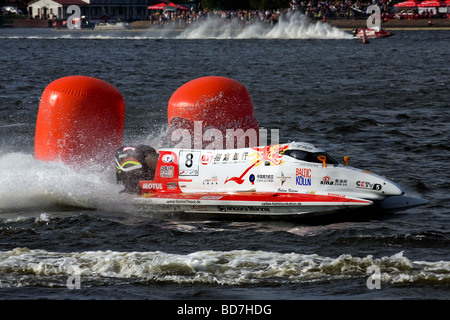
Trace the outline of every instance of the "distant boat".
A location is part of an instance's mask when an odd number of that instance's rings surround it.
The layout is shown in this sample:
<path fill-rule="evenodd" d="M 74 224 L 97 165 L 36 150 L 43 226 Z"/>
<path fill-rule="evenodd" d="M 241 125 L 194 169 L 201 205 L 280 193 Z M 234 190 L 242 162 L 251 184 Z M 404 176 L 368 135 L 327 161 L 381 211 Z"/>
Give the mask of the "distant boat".
<path fill-rule="evenodd" d="M 94 30 L 124 30 L 129 28 L 129 24 L 128 23 L 120 22 L 113 22 L 115 23 L 107 22 L 100 22 L 96 24 Z"/>
<path fill-rule="evenodd" d="M 386 37 L 394 35 L 394 34 L 385 30 L 381 28 L 359 28 L 357 29 L 353 29 L 353 33 L 355 38 L 361 39 L 364 37 L 364 33 L 365 33 L 365 37 L 369 39 L 373 38 L 377 38 Z"/>

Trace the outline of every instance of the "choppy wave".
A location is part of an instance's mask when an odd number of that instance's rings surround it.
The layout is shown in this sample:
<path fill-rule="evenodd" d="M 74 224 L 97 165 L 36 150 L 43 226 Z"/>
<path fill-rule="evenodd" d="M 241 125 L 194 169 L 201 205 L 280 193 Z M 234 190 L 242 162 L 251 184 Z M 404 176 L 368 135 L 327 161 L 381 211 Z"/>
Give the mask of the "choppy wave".
<path fill-rule="evenodd" d="M 346 254 L 341 255 L 335 258 L 322 256 L 315 254 L 283 253 L 275 252 L 241 250 L 225 251 L 214 251 L 210 250 L 194 252 L 189 254 L 176 254 L 157 251 L 147 252 L 92 251 L 63 253 L 24 248 L 16 248 L 12 250 L 0 252 L 0 271 L 3 287 L 12 287 L 32 285 L 66 287 L 77 275 L 80 286 L 89 286 L 121 279 L 131 279 L 135 282 L 145 283 L 160 282 L 192 284 L 248 285 L 255 284 L 272 285 L 330 281 L 344 279 L 353 279 L 365 286 L 366 280 L 373 276 L 372 270 L 379 270 L 380 284 L 423 283 L 448 285 L 450 281 L 450 261 L 411 261 L 401 252 L 389 257 L 375 258 L 370 255 L 363 257 L 356 257 Z"/>

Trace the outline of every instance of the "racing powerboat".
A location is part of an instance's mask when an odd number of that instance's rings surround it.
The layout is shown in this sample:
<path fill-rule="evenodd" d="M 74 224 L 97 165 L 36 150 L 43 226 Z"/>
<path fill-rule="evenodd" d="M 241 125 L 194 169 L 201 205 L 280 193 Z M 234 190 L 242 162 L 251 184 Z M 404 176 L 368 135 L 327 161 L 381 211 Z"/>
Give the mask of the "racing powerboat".
<path fill-rule="evenodd" d="M 343 165 L 322 149 L 309 143 L 296 142 L 282 144 L 247 148 L 221 150 L 164 148 L 157 151 L 147 145 L 122 146 L 116 153 L 116 167 L 117 181 L 125 185 L 125 191 L 134 195 L 133 203 L 137 210 L 148 211 L 249 215 L 262 216 L 313 216 L 346 210 L 361 208 L 374 208 L 378 210 L 395 210 L 428 203 L 423 199 L 407 196 L 401 187 L 384 177 L 348 165 L 349 158 L 345 156 Z"/>
<path fill-rule="evenodd" d="M 394 34 L 381 28 L 377 28 L 376 27 L 372 28 L 363 28 L 353 29 L 353 32 L 354 38 L 362 39 L 365 37 L 368 39 L 378 38 L 391 36 L 394 35 Z"/>

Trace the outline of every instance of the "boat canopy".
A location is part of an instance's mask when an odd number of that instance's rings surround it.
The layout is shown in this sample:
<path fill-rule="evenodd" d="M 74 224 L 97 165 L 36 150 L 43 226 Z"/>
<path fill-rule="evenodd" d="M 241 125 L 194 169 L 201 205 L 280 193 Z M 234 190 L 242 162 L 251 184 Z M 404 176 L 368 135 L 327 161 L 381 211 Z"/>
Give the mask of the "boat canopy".
<path fill-rule="evenodd" d="M 332 164 L 337 165 L 340 163 L 327 153 L 322 151 L 323 152 L 311 152 L 303 150 L 289 149 L 283 153 L 283 155 L 291 157 L 297 160 L 316 163 L 320 163 L 324 162 L 318 157 L 320 157 L 324 156 L 326 159 L 326 163 L 328 164 Z"/>

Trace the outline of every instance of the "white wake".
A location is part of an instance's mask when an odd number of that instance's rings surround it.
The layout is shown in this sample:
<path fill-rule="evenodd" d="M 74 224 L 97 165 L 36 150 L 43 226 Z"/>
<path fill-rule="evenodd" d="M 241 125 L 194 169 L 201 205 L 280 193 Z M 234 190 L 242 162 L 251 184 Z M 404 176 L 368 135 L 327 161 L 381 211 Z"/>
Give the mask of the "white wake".
<path fill-rule="evenodd" d="M 209 17 L 204 20 L 195 23 L 180 34 L 177 38 L 182 39 L 353 39 L 352 35 L 340 29 L 323 22 L 311 22 L 305 15 L 298 13 L 292 13 L 280 16 L 279 22 L 274 25 L 256 21 L 242 27 L 237 20 L 227 21 L 221 18 L 215 17 Z"/>

